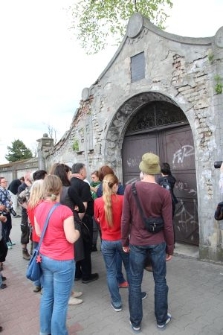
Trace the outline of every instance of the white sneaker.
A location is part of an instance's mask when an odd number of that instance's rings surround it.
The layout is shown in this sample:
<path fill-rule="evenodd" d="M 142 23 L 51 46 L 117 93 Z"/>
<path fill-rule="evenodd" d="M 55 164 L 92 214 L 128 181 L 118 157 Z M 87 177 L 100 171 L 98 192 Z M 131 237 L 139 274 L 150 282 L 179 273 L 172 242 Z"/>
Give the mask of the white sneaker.
<path fill-rule="evenodd" d="M 81 297 L 83 293 L 81 292 L 74 291 L 71 293 L 71 297 L 76 298 L 80 297 L 80 295 Z"/>
<path fill-rule="evenodd" d="M 69 299 L 68 304 L 69 305 L 77 305 L 82 303 L 84 301 L 82 299 L 78 299 L 71 296 Z"/>

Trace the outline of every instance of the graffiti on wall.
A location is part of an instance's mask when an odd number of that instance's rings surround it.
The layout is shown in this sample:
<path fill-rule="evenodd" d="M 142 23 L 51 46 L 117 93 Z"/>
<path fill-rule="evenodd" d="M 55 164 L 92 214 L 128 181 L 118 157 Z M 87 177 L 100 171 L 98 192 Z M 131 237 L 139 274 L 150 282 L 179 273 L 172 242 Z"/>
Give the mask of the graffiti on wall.
<path fill-rule="evenodd" d="M 176 164 L 183 164 L 186 158 L 191 157 L 189 156 L 194 156 L 194 147 L 190 145 L 183 145 L 181 148 L 176 151 L 173 155 L 173 162 L 172 160 L 173 166 Z"/>

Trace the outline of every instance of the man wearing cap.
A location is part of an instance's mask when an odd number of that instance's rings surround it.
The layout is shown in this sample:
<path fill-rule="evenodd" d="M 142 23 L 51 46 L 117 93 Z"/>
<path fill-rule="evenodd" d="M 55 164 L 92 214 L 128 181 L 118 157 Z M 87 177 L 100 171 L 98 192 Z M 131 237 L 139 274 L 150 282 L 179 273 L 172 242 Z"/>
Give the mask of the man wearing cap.
<path fill-rule="evenodd" d="M 141 181 L 136 182 L 135 185 L 140 203 L 146 218 L 152 217 L 157 218 L 163 217 L 164 225 L 162 230 L 156 233 L 152 233 L 147 230 L 134 196 L 132 190 L 132 185 L 127 185 L 125 190 L 122 219 L 122 240 L 123 250 L 130 253 L 130 272 L 129 295 L 129 300 L 130 322 L 133 330 L 137 332 L 141 330 L 141 323 L 143 315 L 142 307 L 141 290 L 145 261 L 148 255 L 150 256 L 152 265 L 155 284 L 155 313 L 157 324 L 157 328 L 164 329 L 171 319 L 171 315 L 168 312 L 168 287 L 166 281 L 166 260 L 170 260 L 172 256 L 174 248 L 174 239 L 172 219 L 172 201 L 170 192 L 156 183 L 155 175 L 160 173 L 160 168 L 159 157 L 152 153 L 145 153 L 139 166 L 141 173 Z"/>

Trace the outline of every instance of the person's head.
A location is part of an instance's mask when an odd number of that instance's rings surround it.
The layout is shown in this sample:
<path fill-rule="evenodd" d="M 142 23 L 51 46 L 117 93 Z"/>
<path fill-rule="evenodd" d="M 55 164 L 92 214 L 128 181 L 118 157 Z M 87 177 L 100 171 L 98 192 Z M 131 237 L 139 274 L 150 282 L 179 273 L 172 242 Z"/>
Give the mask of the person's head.
<path fill-rule="evenodd" d="M 5 189 L 7 188 L 8 181 L 4 178 L 6 177 L 0 177 L 0 186 Z"/>
<path fill-rule="evenodd" d="M 154 154 L 149 152 L 150 153 L 145 153 L 142 157 L 142 161 L 140 162 L 139 167 L 140 171 L 143 172 L 144 175 L 155 175 L 160 173 L 160 167 L 159 158 L 158 156 Z"/>
<path fill-rule="evenodd" d="M 38 170 L 34 172 L 33 175 L 33 179 L 34 181 L 42 179 L 44 179 L 47 174 L 47 171 L 43 170 Z"/>
<path fill-rule="evenodd" d="M 62 187 L 62 183 L 59 177 L 55 175 L 47 175 L 43 181 L 43 194 L 44 198 L 50 198 L 51 201 L 54 201 L 58 199 L 60 195 Z"/>
<path fill-rule="evenodd" d="M 99 180 L 102 181 L 105 176 L 105 175 L 110 174 L 114 174 L 114 172 L 112 168 L 107 165 L 103 165 L 105 166 L 100 167 L 98 171 Z"/>
<path fill-rule="evenodd" d="M 74 165 L 73 163 L 72 170 L 72 174 L 78 174 L 79 176 L 82 180 L 86 179 L 87 175 L 86 167 L 85 164 L 81 163 L 75 163 Z"/>
<path fill-rule="evenodd" d="M 32 182 L 32 173 L 31 172 L 27 172 L 24 177 L 24 181 L 27 186 L 31 186 Z"/>
<path fill-rule="evenodd" d="M 37 205 L 43 198 L 43 179 L 39 179 L 39 180 L 34 181 L 30 190 L 29 200 L 28 203 L 29 207 L 33 208 L 37 206 Z"/>
<path fill-rule="evenodd" d="M 170 166 L 169 164 L 165 162 L 166 163 L 162 163 L 161 166 L 161 173 L 164 175 L 171 175 L 171 171 Z"/>
<path fill-rule="evenodd" d="M 63 187 L 64 186 L 68 186 L 70 185 L 70 181 L 69 177 L 71 173 L 71 169 L 68 165 L 64 164 L 61 163 L 56 165 L 52 174 L 55 175 L 56 175 L 61 179 Z"/>
<path fill-rule="evenodd" d="M 112 200 L 111 198 L 112 194 L 116 194 L 118 189 L 118 179 L 116 175 L 112 174 L 107 174 L 104 178 L 102 183 L 103 185 L 103 195 L 104 205 L 106 220 L 108 222 L 109 226 L 113 226 L 113 222 L 112 217 L 113 219 L 112 208 Z"/>
<path fill-rule="evenodd" d="M 98 182 L 99 180 L 99 174 L 97 170 L 91 173 L 91 178 L 93 182 Z"/>
<path fill-rule="evenodd" d="M 21 182 L 22 183 L 25 181 L 23 176 L 20 178 L 19 179 Z"/>

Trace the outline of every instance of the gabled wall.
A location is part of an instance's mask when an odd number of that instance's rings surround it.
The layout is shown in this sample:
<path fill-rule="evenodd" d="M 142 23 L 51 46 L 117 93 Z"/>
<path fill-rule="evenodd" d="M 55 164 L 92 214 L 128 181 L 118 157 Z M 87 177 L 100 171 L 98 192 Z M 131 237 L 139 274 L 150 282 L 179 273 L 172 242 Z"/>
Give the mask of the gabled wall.
<path fill-rule="evenodd" d="M 214 169 L 213 164 L 215 160 L 223 160 L 222 114 L 223 94 L 217 94 L 216 83 L 221 85 L 223 76 L 223 27 L 220 28 L 214 37 L 202 38 L 193 38 L 174 35 L 160 30 L 139 14 L 135 14 L 129 21 L 126 35 L 122 43 L 111 61 L 94 84 L 89 88 L 85 88 L 82 93 L 82 101 L 74 116 L 70 129 L 55 147 L 48 159 L 47 164 L 51 166 L 52 162 L 61 161 L 72 164 L 77 161 L 83 162 L 87 165 L 89 173 L 103 164 L 110 164 L 116 171 L 118 177 L 122 180 L 122 163 L 121 148 L 127 125 L 138 109 L 149 100 L 158 98 L 164 101 L 170 101 L 180 107 L 185 114 L 192 130 L 195 147 L 195 153 L 200 229 L 200 258 L 223 262 L 222 233 L 213 217 L 215 207 L 220 197 L 218 187 L 219 171 Z M 143 52 L 145 59 L 145 77 L 132 83 L 131 76 L 131 57 Z"/>

